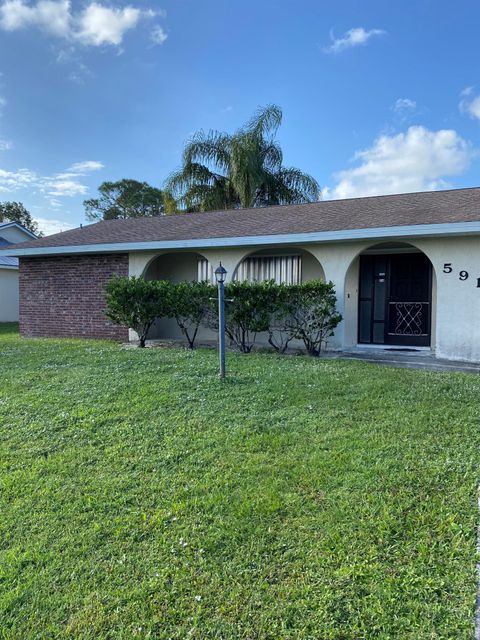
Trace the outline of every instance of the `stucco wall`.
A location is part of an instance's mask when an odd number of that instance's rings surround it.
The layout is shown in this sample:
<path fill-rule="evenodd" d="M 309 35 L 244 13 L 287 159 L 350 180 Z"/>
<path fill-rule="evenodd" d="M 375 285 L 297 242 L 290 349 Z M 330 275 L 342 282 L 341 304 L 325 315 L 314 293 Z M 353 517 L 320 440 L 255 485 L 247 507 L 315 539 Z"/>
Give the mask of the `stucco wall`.
<path fill-rule="evenodd" d="M 237 268 L 244 258 L 251 255 L 289 255 L 299 252 L 302 256 L 302 281 L 307 281 L 313 279 L 325 279 L 323 268 L 315 257 L 308 251 L 299 247 L 294 249 L 281 247 L 270 249 L 250 249 L 246 251 L 237 249 L 215 250 L 204 250 L 197 253 L 185 251 L 171 252 L 138 252 L 130 254 L 129 267 L 129 275 L 144 276 L 148 279 L 167 279 L 175 282 L 197 280 L 197 260 L 202 257 L 207 259 L 215 268 L 221 261 L 227 270 L 227 281 L 234 279 Z M 184 339 L 176 322 L 171 319 L 158 319 L 151 328 L 148 335 L 148 339 L 168 339 L 177 340 Z M 197 336 L 199 340 L 211 341 L 216 339 L 216 334 L 204 327 L 200 327 Z M 258 335 L 258 342 L 268 344 L 267 340 L 268 336 Z M 130 330 L 130 339 L 135 341 L 138 337 L 134 332 Z"/>
<path fill-rule="evenodd" d="M 437 310 L 435 344 L 436 356 L 450 359 L 456 359 L 476 362 L 480 361 L 480 288 L 477 281 L 480 276 L 480 239 L 476 237 L 458 237 L 447 239 L 425 239 L 416 243 L 419 248 L 423 250 L 430 259 L 434 267 L 436 276 L 436 304 Z M 469 274 L 467 280 L 460 280 L 459 271 L 465 271 Z M 444 273 L 444 264 L 451 263 L 452 273 Z"/>
<path fill-rule="evenodd" d="M 166 253 L 156 257 L 148 263 L 143 272 L 143 275 L 146 279 L 153 280 L 165 279 L 173 282 L 190 281 L 196 281 L 198 273 L 198 259 L 202 258 L 201 254 L 189 252 L 177 252 L 175 253 Z M 148 339 L 160 339 L 165 338 L 175 340 L 182 340 L 183 336 L 179 327 L 174 319 L 164 318 L 158 318 L 150 329 L 148 335 Z M 198 333 L 198 340 L 212 340 L 215 336 L 207 329 L 201 326 Z"/>
<path fill-rule="evenodd" d="M 16 322 L 19 318 L 19 278 L 18 269 L 10 269 L 0 268 L 0 322 Z"/>
<path fill-rule="evenodd" d="M 433 266 L 432 305 L 432 348 L 439 357 L 469 361 L 480 361 L 480 289 L 477 285 L 477 280 L 480 276 L 480 238 L 472 236 L 446 238 L 412 239 L 407 237 L 395 239 L 422 250 L 429 258 Z M 358 267 L 358 257 L 360 253 L 381 243 L 381 238 L 375 243 L 364 241 L 302 245 L 295 248 L 310 252 L 321 264 L 326 281 L 334 281 L 337 295 L 337 308 L 345 318 L 328 344 L 330 349 L 338 350 L 354 347 L 357 343 Z M 227 280 L 231 280 L 238 264 L 243 258 L 262 247 L 250 248 L 230 248 L 201 250 L 202 254 L 215 266 L 221 261 L 227 270 Z M 131 275 L 142 275 L 146 266 L 159 252 L 140 252 L 130 255 L 129 270 Z M 452 273 L 443 273 L 444 263 L 452 263 Z M 468 271 L 468 279 L 463 281 L 458 278 L 461 270 Z M 276 247 L 269 247 L 267 252 L 274 253 Z"/>

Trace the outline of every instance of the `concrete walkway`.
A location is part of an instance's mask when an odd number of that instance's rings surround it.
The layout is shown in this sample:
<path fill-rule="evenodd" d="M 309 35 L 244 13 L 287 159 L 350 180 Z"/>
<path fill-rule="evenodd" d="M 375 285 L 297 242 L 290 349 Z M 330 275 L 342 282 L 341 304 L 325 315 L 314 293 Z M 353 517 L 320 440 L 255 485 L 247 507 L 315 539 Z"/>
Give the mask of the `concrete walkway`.
<path fill-rule="evenodd" d="M 448 372 L 480 373 L 480 364 L 470 363 L 440 359 L 435 358 L 434 354 L 430 351 L 417 350 L 381 349 L 362 349 L 358 348 L 353 350 L 340 353 L 331 354 L 331 356 L 342 359 L 360 360 L 383 365 L 404 368 L 419 369 Z"/>

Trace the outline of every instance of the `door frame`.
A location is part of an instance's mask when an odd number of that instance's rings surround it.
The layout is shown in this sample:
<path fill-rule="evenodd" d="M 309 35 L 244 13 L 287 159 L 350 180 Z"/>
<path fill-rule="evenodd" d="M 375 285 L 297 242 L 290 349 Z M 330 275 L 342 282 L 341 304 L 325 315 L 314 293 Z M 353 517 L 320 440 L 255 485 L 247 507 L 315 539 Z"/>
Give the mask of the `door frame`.
<path fill-rule="evenodd" d="M 432 341 L 433 293 L 433 266 L 427 255 L 420 251 L 396 252 L 379 252 L 359 254 L 358 287 L 357 318 L 357 345 L 370 345 L 378 347 L 416 347 L 431 348 Z M 427 320 L 428 333 L 416 336 L 411 334 L 406 335 L 389 333 L 389 312 L 391 289 L 391 258 L 395 256 L 413 253 L 423 255 L 429 264 L 428 277 L 428 301 L 423 301 L 427 306 L 428 315 Z M 374 342 L 374 322 L 375 284 L 375 268 L 372 273 L 371 295 L 369 298 L 362 297 L 361 293 L 362 262 L 367 258 L 379 257 L 386 260 L 385 279 L 386 289 L 384 305 L 384 342 Z M 366 342 L 360 339 L 361 333 L 361 302 L 371 300 L 370 341 Z"/>

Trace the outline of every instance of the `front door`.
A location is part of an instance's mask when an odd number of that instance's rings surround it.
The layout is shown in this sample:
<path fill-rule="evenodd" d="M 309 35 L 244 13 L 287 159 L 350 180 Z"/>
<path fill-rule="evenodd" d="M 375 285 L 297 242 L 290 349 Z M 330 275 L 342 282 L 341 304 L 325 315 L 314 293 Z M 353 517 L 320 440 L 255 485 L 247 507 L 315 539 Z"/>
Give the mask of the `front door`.
<path fill-rule="evenodd" d="M 430 346 L 431 330 L 431 263 L 425 255 L 420 253 L 403 253 L 405 254 L 361 255 L 360 261 L 359 314 L 358 339 L 359 343 L 413 346 Z"/>

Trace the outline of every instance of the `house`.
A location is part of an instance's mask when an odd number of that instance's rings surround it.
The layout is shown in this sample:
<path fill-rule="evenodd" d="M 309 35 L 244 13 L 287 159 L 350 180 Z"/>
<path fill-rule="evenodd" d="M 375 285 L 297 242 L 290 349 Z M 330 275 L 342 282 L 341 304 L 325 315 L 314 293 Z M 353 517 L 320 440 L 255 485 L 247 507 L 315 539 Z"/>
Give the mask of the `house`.
<path fill-rule="evenodd" d="M 18 258 L 4 255 L 0 255 L 0 322 L 15 322 L 19 320 L 19 263 Z M 22 243 L 36 238 L 35 234 L 31 232 L 17 222 L 4 222 L 0 224 L 0 250 L 7 249 L 17 243 Z"/>
<path fill-rule="evenodd" d="M 305 204 L 148 218 L 105 221 L 10 247 L 6 254 L 20 258 L 20 329 L 23 336 L 70 336 L 127 340 L 127 330 L 109 323 L 104 314 L 104 285 L 113 274 L 142 276 L 151 279 L 191 280 L 208 278 L 221 260 L 228 272 L 227 279 L 271 279 L 291 283 L 317 278 L 333 281 L 343 321 L 328 345 L 330 349 L 381 348 L 410 348 L 432 350 L 438 357 L 478 362 L 480 358 L 480 188 L 461 189 L 327 201 Z M 160 321 L 153 327 L 150 337 L 174 338 L 172 323 Z"/>

